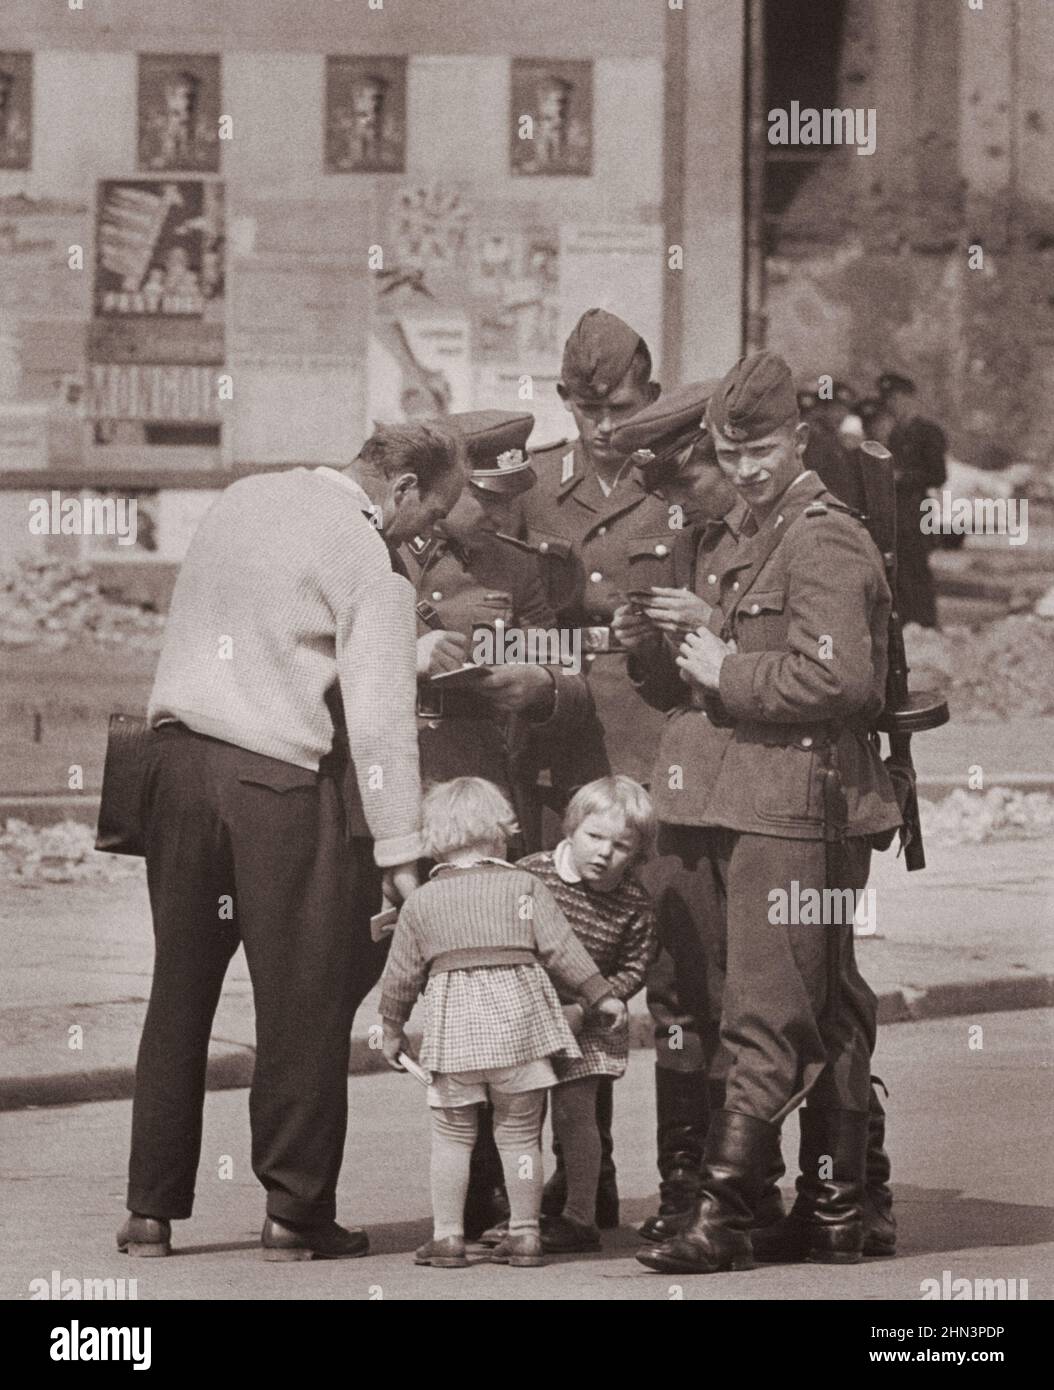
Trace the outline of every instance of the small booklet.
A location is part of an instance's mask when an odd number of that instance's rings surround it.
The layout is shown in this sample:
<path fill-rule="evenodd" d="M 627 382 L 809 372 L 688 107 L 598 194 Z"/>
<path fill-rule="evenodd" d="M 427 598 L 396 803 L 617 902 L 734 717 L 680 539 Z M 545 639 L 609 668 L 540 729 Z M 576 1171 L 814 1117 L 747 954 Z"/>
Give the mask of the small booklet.
<path fill-rule="evenodd" d="M 405 1051 L 398 1054 L 398 1060 L 400 1064 L 409 1074 L 426 1087 L 432 1085 L 432 1077 L 430 1073 L 419 1065 L 420 1064 Z"/>
<path fill-rule="evenodd" d="M 429 684 L 433 686 L 440 685 L 443 689 L 454 690 L 470 689 L 491 672 L 491 666 L 466 663 L 456 670 L 439 674 L 430 678 Z"/>
<path fill-rule="evenodd" d="M 371 939 L 375 942 L 379 942 L 386 936 L 394 932 L 398 916 L 398 909 L 390 906 L 384 906 L 382 910 L 372 916 L 370 920 L 370 927 Z"/>

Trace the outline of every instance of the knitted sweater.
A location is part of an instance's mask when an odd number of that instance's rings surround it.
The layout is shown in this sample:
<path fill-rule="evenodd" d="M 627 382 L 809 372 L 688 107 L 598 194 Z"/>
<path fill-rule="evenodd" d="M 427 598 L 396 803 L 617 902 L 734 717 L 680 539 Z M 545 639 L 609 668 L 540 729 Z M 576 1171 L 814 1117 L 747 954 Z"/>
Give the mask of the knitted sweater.
<path fill-rule="evenodd" d="M 490 862 L 463 868 L 441 864 L 431 880 L 414 891 L 400 909 L 382 985 L 381 1017 L 404 1022 L 432 972 L 540 962 L 563 990 L 590 1006 L 612 991 L 557 906 L 553 896 L 540 880 L 510 864 Z"/>
<path fill-rule="evenodd" d="M 378 866 L 412 861 L 422 853 L 419 830 L 420 800 L 416 719 L 416 637 L 413 588 L 392 570 L 388 549 L 366 515 L 370 499 L 352 480 L 330 469 L 298 469 L 243 478 L 224 491 L 198 526 L 177 579 L 148 711 L 150 725 L 177 718 L 192 730 L 285 762 L 315 770 L 333 743 L 333 723 L 325 702 L 326 690 L 339 680 L 358 784 Z"/>

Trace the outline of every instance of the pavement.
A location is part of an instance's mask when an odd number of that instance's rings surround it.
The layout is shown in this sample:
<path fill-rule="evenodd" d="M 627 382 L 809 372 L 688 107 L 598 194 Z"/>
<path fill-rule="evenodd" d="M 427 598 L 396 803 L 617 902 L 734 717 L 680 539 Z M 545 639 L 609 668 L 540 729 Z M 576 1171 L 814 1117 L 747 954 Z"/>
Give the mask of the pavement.
<path fill-rule="evenodd" d="M 876 1066 L 890 1088 L 888 1134 L 899 1235 L 899 1256 L 847 1266 L 768 1266 L 741 1273 L 674 1277 L 652 1274 L 632 1258 L 640 1243 L 631 1226 L 655 1209 L 654 1102 L 650 1058 L 638 1050 L 615 1090 L 614 1135 L 624 1222 L 596 1255 L 555 1257 L 545 1268 L 516 1270 L 479 1262 L 465 1270 L 417 1269 L 409 1253 L 429 1235 L 428 1122 L 419 1086 L 406 1075 L 350 1078 L 350 1123 L 337 1203 L 341 1221 L 367 1226 L 373 1253 L 356 1261 L 267 1264 L 258 1255 L 264 1196 L 251 1170 L 246 1092 L 230 1091 L 208 1095 L 194 1218 L 174 1225 L 174 1256 L 163 1260 L 135 1260 L 116 1254 L 113 1234 L 122 1218 L 131 1103 L 126 1101 L 0 1114 L 0 1150 L 3 1154 L 5 1236 L 0 1245 L 0 1298 L 26 1300 L 63 1286 L 69 1298 L 80 1285 L 64 1281 L 124 1280 L 109 1293 L 136 1299 L 463 1300 L 489 1301 L 915 1300 L 953 1280 L 1006 1280 L 1009 1297 L 1050 1300 L 1054 1270 L 1054 1186 L 1050 1156 L 1054 1148 L 1053 1011 L 1031 1010 L 983 1017 L 944 1019 L 899 1025 L 880 1032 Z M 797 1122 L 792 1118 L 784 1129 L 785 1197 L 796 1168 Z"/>
<path fill-rule="evenodd" d="M 0 992 L 0 1110 L 126 1098 L 133 1093 L 135 1055 L 152 979 L 152 940 L 145 878 L 138 863 L 127 861 L 133 873 L 118 880 L 23 887 L 0 881 L 0 930 L 4 963 Z M 1054 1005 L 1054 949 L 1050 929 L 1054 884 L 1054 838 L 962 846 L 930 844 L 926 871 L 908 875 L 893 851 L 875 856 L 870 886 L 875 889 L 875 931 L 856 940 L 860 967 L 879 997 L 879 1019 L 885 1023 Z M 242 950 L 233 959 L 213 1027 L 208 1076 L 210 1090 L 248 1086 L 254 1063 L 254 1020 L 251 991 Z M 384 1071 L 376 1034 L 377 991 L 360 1008 L 353 1028 L 351 1072 Z M 631 1002 L 631 1038 L 637 1047 L 651 1046 L 650 1024 L 642 993 Z"/>

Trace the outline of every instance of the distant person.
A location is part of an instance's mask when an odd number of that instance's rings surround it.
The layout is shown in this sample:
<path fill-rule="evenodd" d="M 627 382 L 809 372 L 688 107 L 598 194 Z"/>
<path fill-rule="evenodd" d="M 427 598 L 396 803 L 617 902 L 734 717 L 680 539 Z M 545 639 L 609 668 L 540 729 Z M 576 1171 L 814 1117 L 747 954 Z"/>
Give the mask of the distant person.
<path fill-rule="evenodd" d="M 933 541 L 921 531 L 921 506 L 930 489 L 942 488 L 947 479 L 946 457 L 947 440 L 940 426 L 918 414 L 915 381 L 894 372 L 885 372 L 878 380 L 880 394 L 895 422 L 889 434 L 888 446 L 894 457 L 897 506 L 897 607 L 903 624 L 913 623 L 932 628 L 938 627 L 935 587 L 929 564 L 929 554 Z"/>

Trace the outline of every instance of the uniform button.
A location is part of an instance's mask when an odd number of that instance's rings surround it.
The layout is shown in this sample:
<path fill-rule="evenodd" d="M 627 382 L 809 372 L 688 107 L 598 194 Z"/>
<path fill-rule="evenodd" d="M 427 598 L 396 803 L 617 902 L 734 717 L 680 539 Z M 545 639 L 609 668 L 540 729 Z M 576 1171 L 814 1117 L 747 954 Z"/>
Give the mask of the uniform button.
<path fill-rule="evenodd" d="M 801 741 L 801 746 L 806 749 L 811 747 L 813 744 L 813 738 L 810 736 L 804 736 Z"/>
<path fill-rule="evenodd" d="M 590 652 L 585 655 L 585 662 L 592 664 L 595 660 L 595 653 Z"/>
<path fill-rule="evenodd" d="M 596 583 L 600 583 L 604 575 L 599 571 L 593 571 L 590 575 L 591 582 Z"/>
<path fill-rule="evenodd" d="M 707 576 L 707 582 L 710 584 L 715 584 L 717 581 L 717 575 L 712 573 Z"/>
<path fill-rule="evenodd" d="M 442 591 L 436 590 L 432 592 L 431 597 L 433 601 L 440 601 L 443 597 Z"/>
<path fill-rule="evenodd" d="M 757 603 L 753 603 L 750 608 L 751 615 L 755 615 L 760 612 L 760 608 Z"/>
<path fill-rule="evenodd" d="M 539 553 L 543 554 L 547 554 L 549 550 L 549 543 L 545 541 L 539 543 L 538 547 Z"/>
<path fill-rule="evenodd" d="M 668 553 L 668 547 L 664 544 L 659 543 L 655 547 L 655 554 L 660 557 L 665 557 Z"/>
<path fill-rule="evenodd" d="M 607 534 L 607 529 L 606 525 L 601 525 L 598 529 L 597 535 L 602 536 Z"/>
<path fill-rule="evenodd" d="M 436 719 L 432 719 L 427 722 L 427 727 L 431 730 L 437 730 L 440 726 L 440 721 Z"/>
<path fill-rule="evenodd" d="M 732 587 L 734 591 L 738 591 L 740 587 L 739 581 L 733 581 Z"/>

